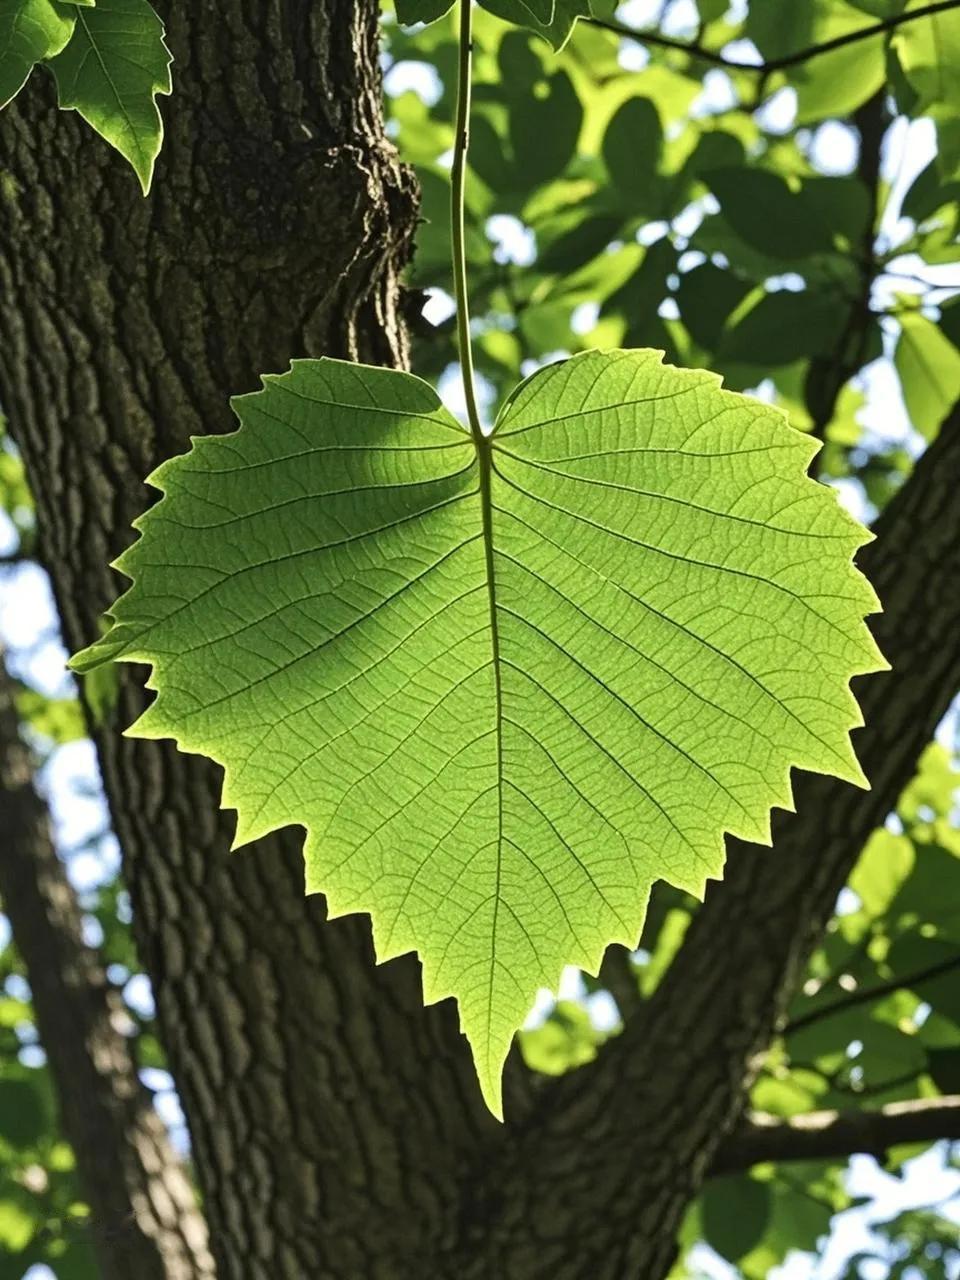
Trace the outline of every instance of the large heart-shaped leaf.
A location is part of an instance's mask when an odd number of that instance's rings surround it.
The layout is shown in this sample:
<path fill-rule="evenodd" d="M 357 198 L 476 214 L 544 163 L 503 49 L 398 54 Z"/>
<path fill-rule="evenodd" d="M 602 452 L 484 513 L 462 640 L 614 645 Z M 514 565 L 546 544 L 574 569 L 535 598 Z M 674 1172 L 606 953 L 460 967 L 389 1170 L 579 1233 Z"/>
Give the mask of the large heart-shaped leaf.
<path fill-rule="evenodd" d="M 419 952 L 427 1001 L 456 995 L 487 1103 L 499 1114 L 501 1065 L 539 987 L 554 987 L 567 962 L 596 971 L 607 943 L 636 944 L 651 883 L 661 877 L 698 895 L 723 866 L 723 832 L 767 841 L 770 806 L 791 804 L 791 765 L 862 781 L 847 734 L 860 720 L 847 680 L 882 663 L 863 620 L 877 600 L 850 560 L 868 535 L 805 470 L 817 445 L 789 428 L 777 409 L 722 390 L 714 374 L 666 368 L 655 351 L 587 353 L 536 373 L 509 398 L 492 435 L 478 447 L 425 383 L 409 375 L 327 360 L 302 362 L 236 403 L 242 427 L 232 436 L 203 438 L 151 477 L 166 496 L 139 521 L 142 537 L 118 562 L 134 583 L 115 607 L 112 631 L 73 662 L 80 671 L 111 657 L 151 663 L 158 697 L 132 731 L 211 756 L 225 766 L 224 804 L 238 811 L 238 845 L 291 822 L 306 827 L 307 888 L 326 893 L 332 914 L 370 911 L 378 958 Z"/>

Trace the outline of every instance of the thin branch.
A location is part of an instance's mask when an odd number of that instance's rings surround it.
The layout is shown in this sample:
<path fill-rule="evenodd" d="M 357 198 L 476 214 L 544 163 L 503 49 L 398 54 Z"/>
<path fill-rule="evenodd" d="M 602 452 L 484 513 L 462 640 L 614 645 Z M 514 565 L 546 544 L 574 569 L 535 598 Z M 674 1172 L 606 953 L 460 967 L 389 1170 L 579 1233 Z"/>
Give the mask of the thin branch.
<path fill-rule="evenodd" d="M 842 1013 L 860 1005 L 872 1002 L 897 991 L 910 988 L 960 968 L 960 954 L 909 974 L 894 978 L 879 984 L 853 992 L 843 998 L 813 1009 L 787 1023 L 783 1030 L 783 1035 L 789 1035 L 838 1013 Z"/>
<path fill-rule="evenodd" d="M 844 385 L 865 363 L 873 318 L 871 297 L 878 270 L 875 254 L 875 227 L 879 212 L 882 145 L 888 122 L 884 91 L 880 91 L 854 111 L 853 121 L 859 135 L 857 175 L 868 196 L 868 210 L 856 256 L 859 274 L 857 297 L 851 300 L 842 333 L 831 356 L 811 359 L 805 383 L 805 398 L 812 420 L 812 435 L 822 442 L 835 415 L 837 404 Z M 811 466 L 811 475 L 818 476 L 823 455 L 817 455 Z"/>
<path fill-rule="evenodd" d="M 813 1112 L 786 1119 L 760 1113 L 752 1113 L 721 1147 L 710 1168 L 710 1175 L 735 1172 L 761 1162 L 833 1159 L 844 1158 L 854 1154 L 869 1154 L 881 1159 L 893 1145 L 960 1138 L 960 1099 L 959 1095 L 891 1103 L 875 1110 Z"/>
<path fill-rule="evenodd" d="M 906 23 L 960 7 L 960 0 L 937 0 L 928 5 L 889 17 L 867 26 L 820 43 L 814 44 L 780 57 L 760 62 L 750 62 L 730 58 L 701 44 L 664 35 L 660 32 L 636 30 L 614 20 L 595 17 L 582 17 L 583 21 L 640 43 L 682 52 L 701 61 L 730 70 L 751 72 L 763 76 L 798 65 L 840 48 L 893 30 Z"/>

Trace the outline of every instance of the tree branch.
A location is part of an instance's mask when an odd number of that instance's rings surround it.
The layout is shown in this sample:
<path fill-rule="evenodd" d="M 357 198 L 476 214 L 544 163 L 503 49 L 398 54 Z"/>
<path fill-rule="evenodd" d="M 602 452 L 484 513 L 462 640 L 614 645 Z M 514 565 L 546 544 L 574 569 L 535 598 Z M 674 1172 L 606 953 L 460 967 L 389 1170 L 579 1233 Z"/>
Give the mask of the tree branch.
<path fill-rule="evenodd" d="M 656 31 L 639 31 L 615 20 L 591 16 L 580 20 L 643 44 L 682 52 L 701 61 L 730 70 L 751 72 L 764 76 L 798 65 L 835 50 L 887 32 L 907 23 L 960 7 L 960 0 L 937 0 L 922 7 L 888 17 L 870 25 L 820 43 L 814 44 L 780 57 L 760 62 L 750 62 L 729 58 L 696 42 L 690 42 L 664 35 Z"/>
<path fill-rule="evenodd" d="M 752 1113 L 721 1147 L 710 1168 L 710 1176 L 744 1170 L 755 1164 L 770 1161 L 842 1159 L 854 1154 L 870 1154 L 882 1160 L 891 1147 L 901 1144 L 960 1138 L 960 1095 L 891 1103 L 875 1110 L 819 1111 L 785 1119 L 761 1113 Z"/>
<path fill-rule="evenodd" d="M 960 968 L 960 954 L 927 967 L 913 973 L 893 978 L 888 981 L 852 992 L 845 997 L 813 1009 L 789 1022 L 783 1029 L 783 1035 L 789 1035 L 832 1016 L 863 1004 L 872 1002 L 892 993 L 913 987 Z"/>
<path fill-rule="evenodd" d="M 860 138 L 856 175 L 867 195 L 867 207 L 855 259 L 858 267 L 859 283 L 855 298 L 851 299 L 843 331 L 831 355 L 812 357 L 804 383 L 805 402 L 812 419 L 812 434 L 823 442 L 834 414 L 843 386 L 865 364 L 872 325 L 876 324 L 871 306 L 871 297 L 878 270 L 875 249 L 875 235 L 878 218 L 881 177 L 882 145 L 888 122 L 885 87 L 854 111 L 853 122 Z M 821 454 L 813 461 L 811 473 L 817 476 Z"/>
<path fill-rule="evenodd" d="M 184 1168 L 171 1147 L 166 1131 L 139 1079 L 129 1043 L 118 1028 L 123 1008 L 95 952 L 83 942 L 81 909 L 50 839 L 46 810 L 33 785 L 31 756 L 19 733 L 14 686 L 0 658 L 0 829 L 3 833 L 0 892 L 16 945 L 27 969 L 39 1031 L 55 1081 L 64 1131 L 74 1149 L 82 1189 L 90 1204 L 94 1243 L 104 1280 L 211 1280 L 214 1268 L 206 1244 L 206 1229 Z"/>

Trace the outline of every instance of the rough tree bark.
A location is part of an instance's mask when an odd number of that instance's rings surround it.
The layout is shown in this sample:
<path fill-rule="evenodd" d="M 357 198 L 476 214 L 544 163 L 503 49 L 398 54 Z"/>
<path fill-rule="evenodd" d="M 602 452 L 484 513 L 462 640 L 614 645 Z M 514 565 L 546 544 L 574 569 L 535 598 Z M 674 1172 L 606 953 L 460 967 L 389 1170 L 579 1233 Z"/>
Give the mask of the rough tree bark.
<path fill-rule="evenodd" d="M 118 1024 L 124 1012 L 118 992 L 112 988 L 96 953 L 84 943 L 79 903 L 51 841 L 46 806 L 34 787 L 32 755 L 20 735 L 12 681 L 0 656 L 0 897 L 17 947 L 29 972 L 39 1031 L 56 1085 L 63 1128 L 74 1149 L 82 1189 L 90 1204 L 94 1248 L 104 1280 L 212 1280 L 215 1271 L 206 1243 L 206 1228 L 185 1169 L 171 1147 L 166 1129 L 139 1079 L 131 1045 Z"/>
<path fill-rule="evenodd" d="M 956 619 L 960 514 L 945 503 L 960 481 L 960 445 L 946 437 L 891 512 L 870 564 L 892 609 L 882 635 L 901 674 L 863 683 L 872 724 L 859 741 L 878 788 L 870 798 L 833 782 L 804 783 L 799 818 L 781 821 L 775 853 L 738 849 L 661 990 L 589 1069 L 537 1090 L 513 1063 L 505 1128 L 484 1113 L 450 1002 L 424 1011 L 411 958 L 374 968 L 367 923 L 356 918 L 325 923 L 320 899 L 303 900 L 299 836 L 290 832 L 229 856 L 231 817 L 217 813 L 218 770 L 163 745 L 119 737 L 143 702 L 138 679 L 124 666 L 115 708 L 95 732 L 133 900 L 140 953 L 154 983 L 162 1032 L 186 1109 L 220 1280 L 396 1280 L 403 1277 L 660 1278 L 668 1269 L 680 1215 L 739 1114 L 751 1063 L 770 1035 L 788 989 L 865 835 L 906 776 L 960 676 L 947 636 Z M 119 586 L 105 565 L 129 540 L 129 523 L 150 499 L 140 479 L 197 433 L 230 429 L 227 395 L 254 389 L 258 372 L 283 369 L 293 355 L 328 353 L 401 364 L 405 356 L 398 281 L 415 221 L 415 194 L 381 129 L 375 10 L 369 0 L 225 0 L 217 6 L 168 0 L 161 8 L 177 60 L 176 95 L 163 106 L 169 133 L 150 201 L 103 146 L 54 112 L 50 94 L 32 83 L 0 128 L 0 397 L 26 461 L 68 645 L 88 642 Z"/>

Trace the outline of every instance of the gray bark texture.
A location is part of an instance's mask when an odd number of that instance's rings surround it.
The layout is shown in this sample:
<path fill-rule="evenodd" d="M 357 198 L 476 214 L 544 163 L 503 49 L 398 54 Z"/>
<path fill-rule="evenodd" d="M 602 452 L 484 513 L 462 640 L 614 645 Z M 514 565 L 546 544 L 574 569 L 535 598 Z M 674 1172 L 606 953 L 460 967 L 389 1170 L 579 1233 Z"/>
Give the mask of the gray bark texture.
<path fill-rule="evenodd" d="M 884 816 L 959 683 L 960 436 L 946 430 L 883 518 L 879 537 L 862 558 L 888 609 L 876 630 L 895 671 L 858 683 L 869 723 L 856 742 L 875 789 L 868 794 L 823 778 L 798 780 L 798 816 L 780 816 L 773 852 L 737 845 L 656 997 L 630 1012 L 625 1031 L 589 1066 L 550 1084 L 535 1083 L 511 1060 L 505 1127 L 485 1113 L 451 1002 L 423 1009 L 417 963 L 409 957 L 375 968 L 366 919 L 325 920 L 321 898 L 304 899 L 299 832 L 290 831 L 230 855 L 232 816 L 218 811 L 219 770 L 164 744 L 120 737 L 143 703 L 139 672 L 123 666 L 115 706 L 94 731 L 133 902 L 139 952 L 154 984 L 161 1030 L 186 1113 L 220 1280 L 533 1280 L 660 1280 L 669 1270 L 682 1213 L 742 1115 L 745 1087 L 866 835 Z M 416 189 L 382 132 L 375 9 L 367 0 L 166 1 L 161 8 L 176 61 L 176 94 L 163 105 L 168 134 L 151 197 L 145 202 L 121 161 L 55 107 L 39 78 L 8 111 L 0 128 L 0 395 L 37 499 L 43 558 L 52 575 L 68 646 L 87 644 L 121 584 L 106 565 L 131 540 L 130 522 L 154 497 L 141 479 L 195 434 L 232 429 L 227 396 L 255 389 L 259 372 L 284 370 L 292 357 L 325 353 L 402 366 L 406 357 L 399 278 L 416 224 Z"/>

